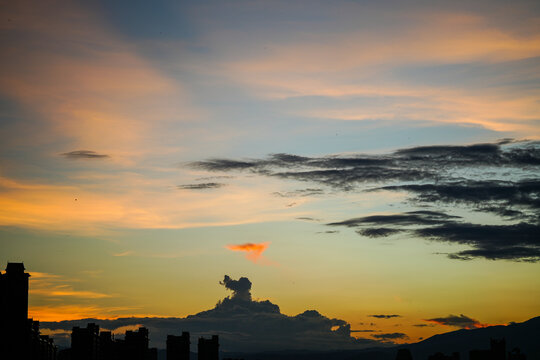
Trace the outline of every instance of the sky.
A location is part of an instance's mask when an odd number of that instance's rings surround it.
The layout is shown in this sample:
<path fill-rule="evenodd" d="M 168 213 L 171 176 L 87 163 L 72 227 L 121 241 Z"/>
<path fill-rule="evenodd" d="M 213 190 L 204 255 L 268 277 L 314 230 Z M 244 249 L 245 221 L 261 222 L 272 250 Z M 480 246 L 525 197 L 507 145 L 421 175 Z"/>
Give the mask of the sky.
<path fill-rule="evenodd" d="M 60 338 L 73 323 L 58 323 L 88 318 L 101 319 L 112 330 L 146 323 L 152 331 L 217 331 L 225 338 L 224 348 L 240 349 L 253 341 L 232 343 L 257 326 L 244 319 L 245 328 L 214 328 L 226 318 L 235 319 L 246 312 L 272 324 L 298 324 L 297 344 L 308 347 L 326 343 L 342 348 L 415 341 L 452 330 L 523 321 L 540 314 L 540 209 L 540 4 L 536 1 L 165 1 L 0 1 L 0 263 L 23 262 L 31 275 L 29 313 Z M 289 346 L 278 335 L 280 327 L 267 327 L 277 338 L 252 350 Z M 249 288 L 243 292 L 226 285 L 249 281 Z M 316 343 L 307 340 L 314 328 L 317 332 Z M 162 325 L 167 317 L 174 325 Z"/>

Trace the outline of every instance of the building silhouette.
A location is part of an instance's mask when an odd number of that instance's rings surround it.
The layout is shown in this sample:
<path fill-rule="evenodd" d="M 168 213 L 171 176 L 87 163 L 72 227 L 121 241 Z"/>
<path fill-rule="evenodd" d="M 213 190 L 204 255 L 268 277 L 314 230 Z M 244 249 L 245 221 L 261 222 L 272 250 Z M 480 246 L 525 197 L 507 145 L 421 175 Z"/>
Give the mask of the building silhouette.
<path fill-rule="evenodd" d="M 99 360 L 114 360 L 113 352 L 114 350 L 114 342 L 111 331 L 101 331 L 99 334 Z"/>
<path fill-rule="evenodd" d="M 157 360 L 157 348 L 149 348 L 149 332 L 145 327 L 141 327 L 136 331 L 126 331 L 124 339 L 115 339 L 110 331 L 100 331 L 99 326 L 93 323 L 89 323 L 85 328 L 73 327 L 71 338 L 71 348 L 63 350 L 59 352 L 58 360 Z"/>
<path fill-rule="evenodd" d="M 527 359 L 525 354 L 521 353 L 521 352 L 519 348 L 515 348 L 510 352 L 508 354 L 508 360 L 525 360 Z"/>
<path fill-rule="evenodd" d="M 125 354 L 129 360 L 150 360 L 149 339 L 149 334 L 148 329 L 144 327 L 140 327 L 137 331 L 132 331 L 130 330 L 126 331 L 124 340 L 125 344 Z"/>
<path fill-rule="evenodd" d="M 168 335 L 167 337 L 166 344 L 166 348 L 167 360 L 190 360 L 190 336 L 189 332 L 182 332 L 182 336 Z"/>
<path fill-rule="evenodd" d="M 490 339 L 490 349 L 474 350 L 469 351 L 469 360 L 506 360 L 506 342 L 504 338 L 502 339 Z"/>
<path fill-rule="evenodd" d="M 199 338 L 198 343 L 198 360 L 219 360 L 219 340 L 217 335 L 213 335 L 210 339 L 206 339 L 202 337 Z"/>
<path fill-rule="evenodd" d="M 428 360 L 460 360 L 460 354 L 457 352 L 453 352 L 452 355 L 448 355 L 448 356 L 440 352 L 438 352 L 428 357 Z"/>
<path fill-rule="evenodd" d="M 45 360 L 55 360 L 57 351 L 52 339 L 45 335 L 40 335 L 39 322 L 32 319 L 28 319 L 28 295 L 30 274 L 26 273 L 25 268 L 23 263 L 8 263 L 4 274 L 0 273 L 0 359 Z"/>
<path fill-rule="evenodd" d="M 85 328 L 73 327 L 71 337 L 71 346 L 73 359 L 88 360 L 98 360 L 100 356 L 100 341 L 99 326 L 93 323 L 89 323 Z"/>

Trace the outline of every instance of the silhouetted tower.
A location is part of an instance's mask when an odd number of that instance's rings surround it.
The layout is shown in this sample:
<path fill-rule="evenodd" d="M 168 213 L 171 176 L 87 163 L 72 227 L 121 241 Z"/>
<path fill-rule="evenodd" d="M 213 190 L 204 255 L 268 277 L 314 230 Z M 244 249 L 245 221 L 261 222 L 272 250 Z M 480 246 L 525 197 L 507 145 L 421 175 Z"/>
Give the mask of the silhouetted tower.
<path fill-rule="evenodd" d="M 0 276 L 1 287 L 2 289 L 3 304 L 2 311 L 3 311 L 2 318 L 5 319 L 6 323 L 11 329 L 16 328 L 25 328 L 27 323 L 28 315 L 28 296 L 29 280 L 30 274 L 25 272 L 25 268 L 23 263 L 8 263 L 6 269 L 6 273 Z"/>
<path fill-rule="evenodd" d="M 125 338 L 125 348 L 126 354 L 128 359 L 133 360 L 147 360 L 149 352 L 149 334 L 148 329 L 144 327 L 140 327 L 137 331 L 126 331 Z"/>
<path fill-rule="evenodd" d="M 190 360 L 190 336 L 189 332 L 182 332 L 182 336 L 168 335 L 166 342 L 167 352 L 167 360 Z"/>
<path fill-rule="evenodd" d="M 89 323 L 86 328 L 73 327 L 71 338 L 72 358 L 79 360 L 98 360 L 100 352 L 99 343 L 100 343 L 99 332 L 99 326 L 93 323 Z"/>
<path fill-rule="evenodd" d="M 25 268 L 23 263 L 10 263 L 8 262 L 5 275 L 0 273 L 0 358 L 15 358 L 23 356 L 28 356 L 31 350 L 29 344 L 29 334 L 31 331 L 31 324 L 28 320 L 28 300 L 29 274 L 25 272 Z"/>
<path fill-rule="evenodd" d="M 114 345 L 112 337 L 112 333 L 109 331 L 101 331 L 99 335 L 99 348 L 100 360 L 112 360 L 113 358 L 113 347 Z"/>
<path fill-rule="evenodd" d="M 397 355 L 396 356 L 396 360 L 413 360 L 411 353 L 409 349 L 398 349 Z"/>
<path fill-rule="evenodd" d="M 219 360 L 219 341 L 217 335 L 213 335 L 211 339 L 207 339 L 200 337 L 198 341 L 198 360 Z"/>
<path fill-rule="evenodd" d="M 504 338 L 500 339 L 490 339 L 491 354 L 492 360 L 505 360 L 506 358 L 506 342 Z"/>

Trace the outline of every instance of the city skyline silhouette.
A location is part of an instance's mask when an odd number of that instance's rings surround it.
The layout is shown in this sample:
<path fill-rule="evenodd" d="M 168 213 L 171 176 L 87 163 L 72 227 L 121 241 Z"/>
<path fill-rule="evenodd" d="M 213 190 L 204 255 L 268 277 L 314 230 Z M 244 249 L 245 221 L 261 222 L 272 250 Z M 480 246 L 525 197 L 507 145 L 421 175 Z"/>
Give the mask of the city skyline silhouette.
<path fill-rule="evenodd" d="M 24 263 L 8 263 L 5 274 L 0 273 L 0 298 L 2 325 L 0 329 L 0 356 L 9 359 L 74 360 L 121 360 L 126 359 L 157 360 L 165 357 L 169 360 L 189 360 L 191 356 L 191 340 L 189 331 L 182 331 L 181 335 L 167 334 L 165 345 L 154 340 L 153 344 L 162 344 L 162 352 L 151 346 L 149 329 L 139 324 L 130 330 L 126 329 L 123 337 L 117 335 L 112 331 L 100 328 L 99 322 L 104 323 L 106 319 L 100 320 L 80 319 L 80 323 L 86 322 L 86 326 L 72 326 L 70 333 L 70 345 L 57 347 L 54 343 L 54 336 L 40 334 L 40 321 L 28 318 L 28 295 L 30 274 L 25 272 Z M 244 355 L 252 353 L 256 356 L 263 351 L 270 352 L 284 346 L 284 353 L 297 354 L 297 352 L 310 350 L 322 358 L 332 358 L 331 351 L 367 348 L 371 351 L 378 348 L 381 353 L 375 357 L 367 353 L 361 358 L 368 359 L 376 359 L 385 354 L 388 359 L 391 351 L 396 352 L 396 360 L 413 360 L 412 352 L 419 356 L 418 344 L 409 344 L 405 347 L 385 342 L 364 344 L 350 336 L 350 324 L 342 327 L 348 330 L 349 345 L 356 340 L 358 347 L 346 346 L 335 337 L 326 342 L 322 348 L 313 348 L 305 339 L 309 336 L 313 337 L 314 323 L 308 324 L 304 333 L 297 325 L 293 331 L 285 332 L 282 327 L 277 329 L 282 337 L 279 346 L 275 341 L 271 349 L 247 347 L 247 343 L 262 345 L 272 333 L 272 329 L 255 332 L 238 348 L 231 347 L 232 338 L 226 334 L 237 331 L 246 323 L 245 317 L 234 318 L 234 314 L 251 316 L 258 315 L 257 326 L 264 328 L 269 324 L 260 318 L 262 314 L 250 312 L 250 307 L 270 307 L 272 315 L 280 314 L 277 306 L 268 301 L 253 301 L 251 295 L 251 282 L 245 277 L 235 280 L 226 275 L 220 284 L 233 291 L 233 295 L 218 302 L 215 309 L 198 314 L 206 323 L 206 329 L 222 335 L 225 351 L 220 351 L 219 335 L 215 334 L 208 338 L 198 336 L 196 357 L 200 360 L 217 360 L 235 352 Z M 439 351 L 429 356 L 428 360 L 458 360 L 463 357 L 472 360 L 524 360 L 528 357 L 516 344 L 523 346 L 536 355 L 540 354 L 540 347 L 537 342 L 540 328 L 540 316 L 535 319 L 536 326 L 525 329 L 528 335 L 522 338 L 509 335 L 512 351 L 507 351 L 506 338 L 490 338 L 490 349 L 469 349 L 467 358 L 463 351 L 463 339 L 444 345 L 459 350 L 447 355 Z M 212 312 L 221 312 L 220 322 L 227 323 L 221 328 L 216 328 L 216 323 L 210 322 Z M 189 323 L 177 322 L 174 326 L 163 330 L 174 332 L 189 327 Z M 295 348 L 286 343 L 283 338 L 288 338 L 300 347 Z M 316 314 L 322 316 L 311 309 L 302 315 L 311 317 Z M 151 318 L 140 318 L 135 321 L 152 323 Z M 343 335 L 341 327 L 331 332 Z M 399 315 L 385 315 L 389 317 L 396 317 Z M 311 340 L 322 341 L 315 337 Z M 372 315 L 379 318 L 384 315 Z M 511 325 L 493 327 L 502 328 Z M 531 347 L 531 338 L 535 345 Z"/>

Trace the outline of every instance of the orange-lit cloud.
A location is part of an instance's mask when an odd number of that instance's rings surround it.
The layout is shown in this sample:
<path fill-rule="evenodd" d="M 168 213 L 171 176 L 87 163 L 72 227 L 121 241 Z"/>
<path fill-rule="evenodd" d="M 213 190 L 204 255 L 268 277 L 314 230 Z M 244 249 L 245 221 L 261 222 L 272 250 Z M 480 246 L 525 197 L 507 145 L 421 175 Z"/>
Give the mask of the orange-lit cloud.
<path fill-rule="evenodd" d="M 102 318 L 113 319 L 122 316 L 139 316 L 143 317 L 148 316 L 155 316 L 157 315 L 145 314 L 136 314 L 134 307 L 116 307 L 88 305 L 73 304 L 75 305 L 51 305 L 29 306 L 29 317 L 30 317 L 43 322 L 53 321 L 74 320 L 88 318 Z"/>
<path fill-rule="evenodd" d="M 31 284 L 29 292 L 31 296 L 50 297 L 68 297 L 84 299 L 99 299 L 108 298 L 112 296 L 104 293 L 88 290 L 83 290 L 75 289 L 72 284 L 78 282 L 76 279 L 69 279 L 59 275 L 40 272 L 30 272 L 31 276 Z"/>
<path fill-rule="evenodd" d="M 232 251 L 237 251 L 244 252 L 247 259 L 257 264 L 263 257 L 263 252 L 267 249 L 271 242 L 263 242 L 261 243 L 247 243 L 235 245 L 227 245 L 226 248 Z"/>
<path fill-rule="evenodd" d="M 66 185 L 37 183 L 33 181 L 16 180 L 0 175 L 0 225 L 70 231 L 75 229 L 78 233 L 91 234 L 102 233 L 104 228 L 112 225 L 130 228 L 164 228 L 175 229 L 205 226 L 222 226 L 289 219 L 301 213 L 283 207 L 283 200 L 271 195 L 277 184 L 276 180 L 261 179 L 258 188 L 245 187 L 246 180 L 239 179 L 224 192 L 207 193 L 180 191 L 169 186 L 176 180 L 167 178 L 150 178 L 130 173 L 115 175 L 104 175 L 96 179 L 101 186 L 96 186 L 91 182 Z M 131 253 L 117 251 L 116 256 L 127 256 Z M 237 204 L 234 213 L 228 210 L 232 203 Z"/>

